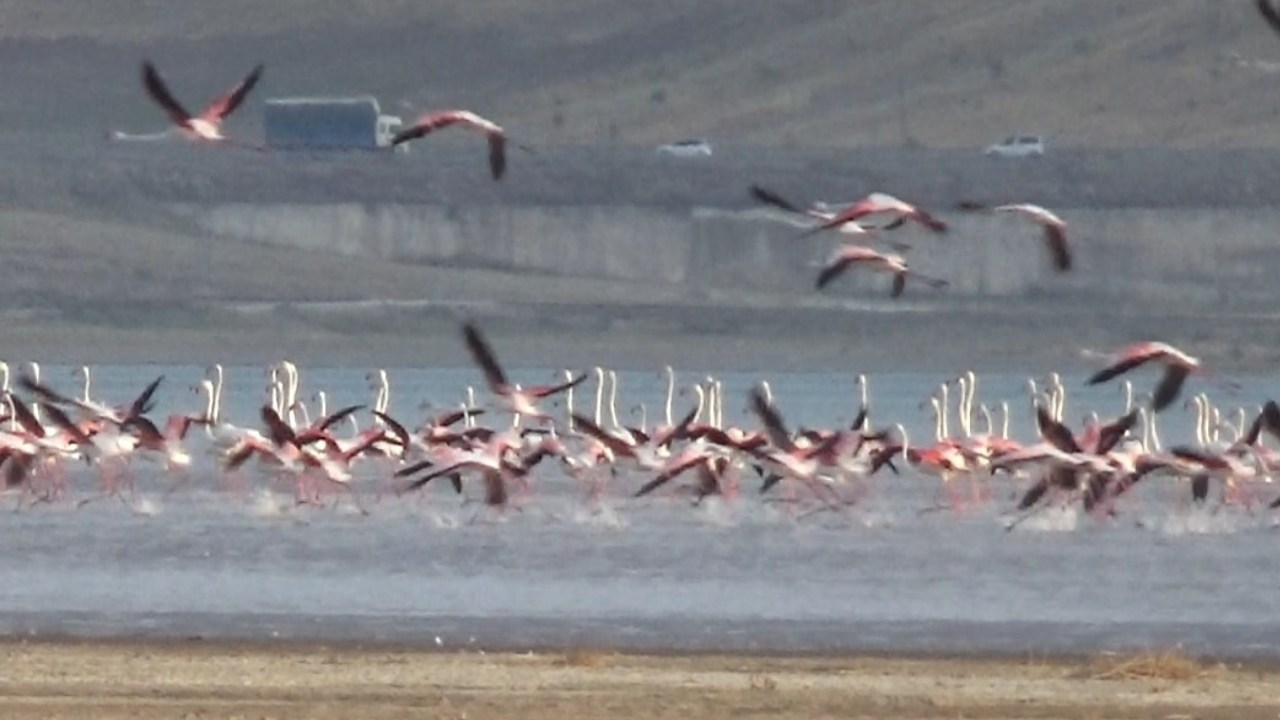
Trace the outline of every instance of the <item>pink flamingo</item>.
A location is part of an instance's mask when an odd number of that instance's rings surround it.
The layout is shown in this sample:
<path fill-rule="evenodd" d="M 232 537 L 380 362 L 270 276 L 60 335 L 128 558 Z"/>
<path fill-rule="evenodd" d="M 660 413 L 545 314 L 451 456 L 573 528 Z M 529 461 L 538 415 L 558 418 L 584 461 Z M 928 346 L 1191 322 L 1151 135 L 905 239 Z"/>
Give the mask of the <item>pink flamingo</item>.
<path fill-rule="evenodd" d="M 1152 411 L 1159 412 L 1175 401 L 1187 377 L 1201 367 L 1199 360 L 1165 343 L 1150 341 L 1136 343 L 1121 349 L 1115 356 L 1112 364 L 1096 373 L 1087 380 L 1088 385 L 1100 384 L 1149 362 L 1155 362 L 1164 366 L 1164 373 L 1153 394 Z"/>
<path fill-rule="evenodd" d="M 868 216 L 885 214 L 894 218 L 890 223 L 900 220 L 909 220 L 919 223 L 935 233 L 944 233 L 948 228 L 947 224 L 920 208 L 888 194 L 876 192 L 872 193 L 839 212 L 829 219 L 821 222 L 816 226 L 802 234 L 802 237 L 857 221 Z"/>
<path fill-rule="evenodd" d="M 885 254 L 863 246 L 847 245 L 840 248 L 832 254 L 823 268 L 816 281 L 816 288 L 820 290 L 854 265 L 864 265 L 872 269 L 893 274 L 893 286 L 891 296 L 897 298 L 904 292 L 908 275 L 918 278 L 934 288 L 946 287 L 949 283 L 945 280 L 930 277 L 911 270 L 903 258 L 896 254 Z"/>
<path fill-rule="evenodd" d="M 471 323 L 465 323 L 463 328 L 465 341 L 473 358 L 484 374 L 491 391 L 506 408 L 514 414 L 542 419 L 547 422 L 552 422 L 553 418 L 537 406 L 537 401 L 577 386 L 587 379 L 588 373 L 583 373 L 573 379 L 557 385 L 531 387 L 522 389 L 509 383 L 489 345 L 475 325 Z"/>
<path fill-rule="evenodd" d="M 1065 272 L 1071 269 L 1073 262 L 1066 235 L 1067 225 L 1064 220 L 1051 211 L 1041 206 L 1029 203 L 1008 204 L 988 207 L 978 203 L 963 202 L 958 206 L 963 210 L 987 210 L 998 213 L 1014 213 L 1023 215 L 1042 226 L 1044 233 L 1044 239 L 1054 268 L 1059 272 Z"/>
<path fill-rule="evenodd" d="M 459 125 L 484 133 L 489 144 L 489 162 L 491 174 L 494 180 L 499 180 L 504 176 L 506 165 L 506 136 L 502 127 L 491 121 L 467 110 L 446 110 L 428 112 L 422 115 L 411 125 L 397 132 L 389 142 L 392 147 L 408 141 L 423 137 L 435 131 L 455 125 Z"/>
<path fill-rule="evenodd" d="M 235 87 L 216 99 L 197 115 L 190 114 L 172 95 L 150 61 L 143 61 L 143 84 L 149 96 L 164 109 L 174 124 L 192 139 L 215 142 L 229 140 L 221 133 L 221 122 L 237 109 L 259 80 L 264 68 L 260 63 Z"/>

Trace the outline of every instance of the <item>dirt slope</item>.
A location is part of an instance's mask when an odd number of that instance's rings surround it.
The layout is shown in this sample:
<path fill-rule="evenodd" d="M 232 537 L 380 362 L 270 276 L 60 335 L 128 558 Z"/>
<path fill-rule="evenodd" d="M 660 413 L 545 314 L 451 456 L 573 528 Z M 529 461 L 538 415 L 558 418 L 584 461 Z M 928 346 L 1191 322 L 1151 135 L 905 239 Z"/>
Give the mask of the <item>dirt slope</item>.
<path fill-rule="evenodd" d="M 406 0 L 169 2 L 0 0 L 0 129 L 81 133 L 118 125 L 142 129 L 162 123 L 159 114 L 140 97 L 136 75 L 141 56 L 155 57 L 181 96 L 194 106 L 229 85 L 259 58 L 269 65 L 261 96 L 373 92 L 397 113 L 427 106 L 466 105 L 499 118 L 530 140 L 546 143 L 651 142 L 698 134 L 725 142 L 827 146 L 922 144 L 930 146 L 982 146 L 1009 132 L 1042 132 L 1060 143 L 1109 146 L 1160 145 L 1203 147 L 1276 145 L 1280 76 L 1267 61 L 1280 61 L 1280 41 L 1260 23 L 1250 0 L 866 0 L 856 3 L 811 0 L 783 3 L 738 3 L 721 0 L 632 4 L 586 0 L 545 3 L 486 0 L 416 3 Z M 257 129 L 253 108 L 238 121 L 245 132 Z"/>

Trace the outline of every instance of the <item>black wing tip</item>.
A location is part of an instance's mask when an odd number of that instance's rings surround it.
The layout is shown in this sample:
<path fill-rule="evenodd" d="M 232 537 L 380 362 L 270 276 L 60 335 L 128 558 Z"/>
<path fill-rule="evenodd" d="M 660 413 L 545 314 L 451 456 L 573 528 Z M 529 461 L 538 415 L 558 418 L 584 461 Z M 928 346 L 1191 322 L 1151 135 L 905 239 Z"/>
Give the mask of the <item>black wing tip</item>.
<path fill-rule="evenodd" d="M 501 134 L 491 134 L 489 141 L 490 146 L 489 157 L 490 170 L 493 181 L 499 181 L 504 177 L 506 170 L 505 140 Z"/>
<path fill-rule="evenodd" d="M 1280 33 L 1280 13 L 1274 5 L 1272 0 L 1257 0 L 1256 5 L 1259 12 L 1274 32 Z"/>

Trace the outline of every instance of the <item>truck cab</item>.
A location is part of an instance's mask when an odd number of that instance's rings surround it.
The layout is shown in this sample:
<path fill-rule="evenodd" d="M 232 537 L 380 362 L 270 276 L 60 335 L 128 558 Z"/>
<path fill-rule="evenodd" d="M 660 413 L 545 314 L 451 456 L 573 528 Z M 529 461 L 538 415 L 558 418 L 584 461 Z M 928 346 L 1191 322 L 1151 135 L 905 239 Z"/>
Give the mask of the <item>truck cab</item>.
<path fill-rule="evenodd" d="M 389 146 L 393 137 L 403 127 L 403 120 L 398 116 L 386 114 L 380 114 L 377 119 L 376 132 L 377 144 L 380 148 Z M 409 146 L 407 142 L 394 148 L 399 152 L 408 152 Z"/>

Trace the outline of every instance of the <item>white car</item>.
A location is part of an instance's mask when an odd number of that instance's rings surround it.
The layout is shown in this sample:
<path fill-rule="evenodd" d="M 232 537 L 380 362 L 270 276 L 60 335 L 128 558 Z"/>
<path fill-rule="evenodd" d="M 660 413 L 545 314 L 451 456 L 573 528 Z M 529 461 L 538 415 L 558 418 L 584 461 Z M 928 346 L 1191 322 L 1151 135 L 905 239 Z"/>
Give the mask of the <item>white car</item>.
<path fill-rule="evenodd" d="M 662 145 L 657 148 L 658 153 L 680 157 L 689 157 L 708 156 L 712 155 L 711 145 L 704 139 L 686 139 Z"/>
<path fill-rule="evenodd" d="M 1024 157 L 1043 156 L 1045 152 L 1045 144 L 1042 136 L 1024 136 L 1010 136 L 1000 142 L 987 147 L 984 151 L 984 155 L 1002 157 Z"/>

